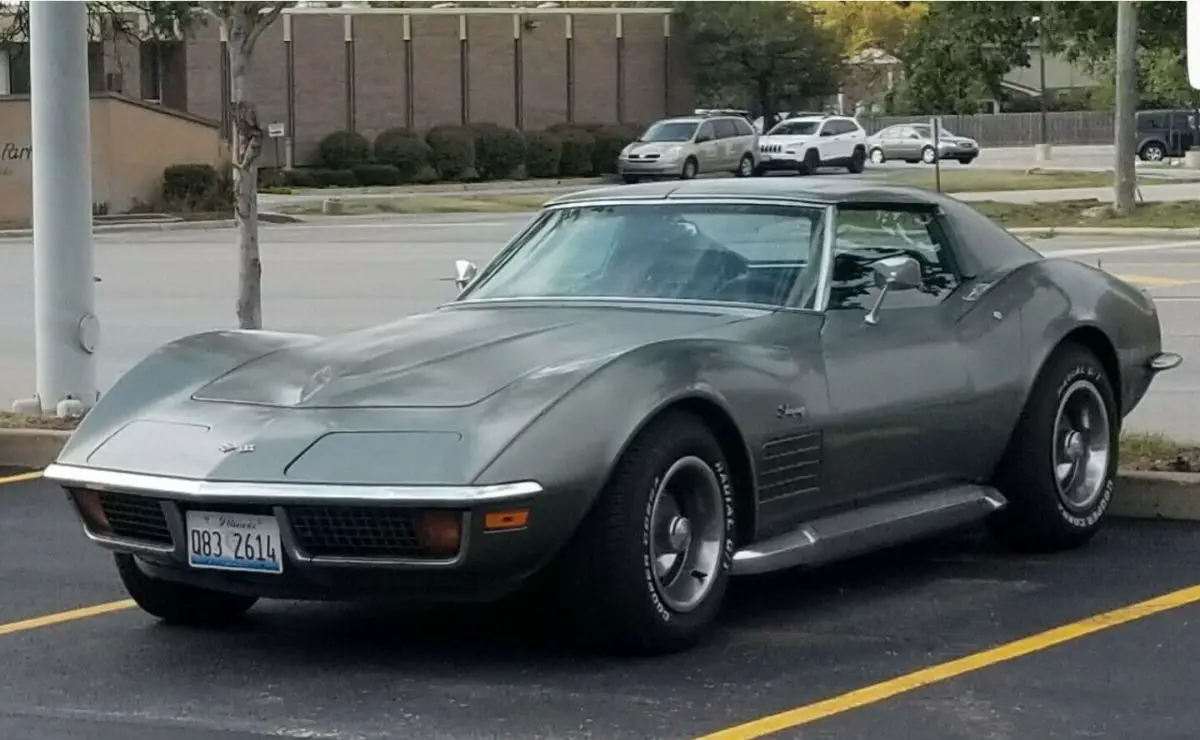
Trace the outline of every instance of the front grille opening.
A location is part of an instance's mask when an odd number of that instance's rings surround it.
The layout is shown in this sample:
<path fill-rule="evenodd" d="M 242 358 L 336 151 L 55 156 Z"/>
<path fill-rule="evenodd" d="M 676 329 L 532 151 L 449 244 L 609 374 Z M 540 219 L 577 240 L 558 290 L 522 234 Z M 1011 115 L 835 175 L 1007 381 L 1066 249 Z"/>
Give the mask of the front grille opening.
<path fill-rule="evenodd" d="M 95 497 L 108 527 L 95 527 L 100 531 L 121 538 L 172 546 L 173 540 L 159 500 L 149 497 L 106 491 L 101 492 L 84 491 L 75 493 L 77 497 L 81 496 Z M 85 516 L 88 508 L 84 505 Z"/>
<path fill-rule="evenodd" d="M 440 548 L 430 537 L 426 515 L 434 513 L 416 509 L 379 506 L 315 505 L 288 507 L 288 515 L 298 547 L 306 554 L 313 557 L 432 559 L 446 559 L 456 556 L 461 542 L 461 518 L 454 514 L 454 522 L 458 522 L 459 534 L 449 546 L 443 539 Z M 436 512 L 440 522 L 444 523 L 449 512 Z"/>

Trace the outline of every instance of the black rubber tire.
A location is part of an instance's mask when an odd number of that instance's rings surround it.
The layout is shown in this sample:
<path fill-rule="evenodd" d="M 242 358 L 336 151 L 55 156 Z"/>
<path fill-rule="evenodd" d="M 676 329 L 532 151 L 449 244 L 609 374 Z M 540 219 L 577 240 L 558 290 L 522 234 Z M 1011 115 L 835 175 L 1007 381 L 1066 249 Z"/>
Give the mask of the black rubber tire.
<path fill-rule="evenodd" d="M 887 158 L 881 147 L 876 147 L 871 150 L 869 155 L 873 164 L 882 164 L 886 162 Z"/>
<path fill-rule="evenodd" d="M 975 157 L 969 157 L 965 158 L 962 158 L 957 161 L 963 165 L 969 165 L 974 161 Z"/>
<path fill-rule="evenodd" d="M 1149 142 L 1142 146 L 1138 154 L 1139 158 L 1143 161 L 1163 161 L 1166 157 L 1166 151 L 1164 147 L 1157 142 Z M 1162 153 L 1157 159 L 1150 158 L 1149 153 L 1152 149 Z"/>
<path fill-rule="evenodd" d="M 852 174 L 859 174 L 863 172 L 865 168 L 866 158 L 866 151 L 859 146 L 853 153 L 850 162 L 847 167 L 848 171 Z"/>
<path fill-rule="evenodd" d="M 756 170 L 752 155 L 746 154 L 740 159 L 738 168 L 732 173 L 737 177 L 744 177 L 753 176 Z M 748 168 L 746 165 L 748 161 L 750 163 Z"/>
<path fill-rule="evenodd" d="M 680 174 L 680 179 L 687 180 L 694 179 L 698 173 L 698 161 L 693 157 L 688 157 L 684 164 Z M 689 164 L 691 173 L 689 176 Z"/>
<path fill-rule="evenodd" d="M 1084 545 L 1096 534 L 1110 505 L 1119 456 L 1120 417 L 1111 383 L 1103 366 L 1094 353 L 1079 344 L 1068 343 L 1059 347 L 1046 362 L 1025 406 L 996 474 L 995 486 L 1008 500 L 1009 504 L 989 521 L 993 533 L 1008 546 L 1025 551 L 1052 551 L 1072 549 Z M 1088 380 L 1098 390 L 1108 412 L 1111 452 L 1103 492 L 1086 511 L 1070 512 L 1059 496 L 1053 473 L 1053 430 L 1059 402 L 1068 386 L 1078 380 Z"/>
<path fill-rule="evenodd" d="M 221 627 L 234 623 L 248 611 L 258 601 L 257 597 L 214 591 L 154 578 L 142 571 L 132 555 L 125 553 L 114 553 L 118 574 L 128 594 L 142 610 L 169 624 L 199 627 Z"/>
<path fill-rule="evenodd" d="M 622 175 L 622 179 L 624 183 L 629 184 L 634 184 L 638 183 L 640 179 L 639 176 L 633 175 Z"/>
<path fill-rule="evenodd" d="M 805 153 L 804 158 L 797 170 L 799 175 L 812 175 L 816 173 L 820 165 L 820 159 L 819 154 L 816 150 L 810 149 Z"/>
<path fill-rule="evenodd" d="M 686 650 L 701 641 L 713 626 L 728 587 L 736 530 L 734 494 L 724 453 L 713 433 L 699 417 L 686 412 L 669 412 L 649 424 L 628 446 L 604 489 L 562 555 L 559 565 L 559 596 L 583 640 L 604 651 L 625 654 L 656 655 Z M 661 477 L 674 462 L 687 455 L 697 455 L 712 467 L 723 487 L 725 538 L 715 582 L 704 601 L 688 613 L 675 612 L 660 598 L 653 581 L 648 551 L 651 495 Z"/>
<path fill-rule="evenodd" d="M 921 158 L 921 162 L 931 165 L 935 163 L 937 159 L 936 155 L 933 151 L 933 147 L 927 146 L 922 148 Z M 928 155 L 933 157 L 932 161 L 925 162 Z M 928 151 L 929 155 L 926 154 Z"/>

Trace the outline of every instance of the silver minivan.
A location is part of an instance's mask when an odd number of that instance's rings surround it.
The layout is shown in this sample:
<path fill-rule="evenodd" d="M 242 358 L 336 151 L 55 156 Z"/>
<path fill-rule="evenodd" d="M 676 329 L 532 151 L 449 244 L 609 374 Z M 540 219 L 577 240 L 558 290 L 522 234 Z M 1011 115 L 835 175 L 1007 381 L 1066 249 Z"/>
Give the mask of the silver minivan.
<path fill-rule="evenodd" d="M 666 177 L 688 179 L 710 172 L 731 172 L 740 177 L 753 176 L 757 162 L 757 135 L 749 121 L 739 116 L 685 116 L 660 120 L 652 125 L 636 140 L 623 149 L 618 158 L 618 171 L 625 183 L 633 183 L 642 179 Z"/>

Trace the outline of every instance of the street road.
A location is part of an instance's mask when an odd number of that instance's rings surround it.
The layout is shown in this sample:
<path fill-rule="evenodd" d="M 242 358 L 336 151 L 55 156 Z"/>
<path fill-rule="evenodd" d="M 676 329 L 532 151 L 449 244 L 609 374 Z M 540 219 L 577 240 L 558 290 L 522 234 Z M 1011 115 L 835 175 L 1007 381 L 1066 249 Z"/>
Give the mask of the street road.
<path fill-rule="evenodd" d="M 270 329 L 326 333 L 350 330 L 431 308 L 454 297 L 453 260 L 462 257 L 484 263 L 530 216 L 523 214 L 457 214 L 372 219 L 338 219 L 291 226 L 264 226 L 261 239 L 264 264 L 264 324 Z M 96 236 L 97 311 L 103 325 L 97 372 L 102 391 L 156 346 L 189 333 L 237 325 L 234 310 L 237 271 L 235 241 L 231 230 L 108 234 Z M 1200 419 L 1200 304 L 1200 242 L 1161 242 L 1147 238 L 1058 238 L 1034 243 L 1041 251 L 1067 254 L 1095 263 L 1153 292 L 1164 322 L 1165 347 L 1185 355 L 1184 366 L 1160 377 L 1141 407 L 1128 419 L 1130 428 L 1161 431 L 1183 439 L 1200 436 L 1195 419 Z M 35 391 L 31 241 L 7 240 L 0 242 L 0 409 Z"/>

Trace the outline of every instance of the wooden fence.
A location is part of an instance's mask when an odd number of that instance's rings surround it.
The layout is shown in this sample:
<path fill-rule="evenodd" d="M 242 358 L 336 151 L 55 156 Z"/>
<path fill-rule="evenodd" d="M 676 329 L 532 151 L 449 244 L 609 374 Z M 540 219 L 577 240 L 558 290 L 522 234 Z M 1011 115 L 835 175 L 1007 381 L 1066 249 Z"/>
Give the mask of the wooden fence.
<path fill-rule="evenodd" d="M 974 138 L 983 146 L 1033 146 L 1040 141 L 1040 112 L 941 116 L 944 128 L 955 134 Z M 1110 111 L 1081 111 L 1077 112 L 1047 112 L 1047 136 L 1049 143 L 1059 145 L 1112 145 L 1114 138 L 1114 114 Z M 870 135 L 889 125 L 929 121 L 929 116 L 858 116 L 859 121 Z"/>

